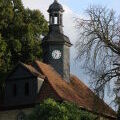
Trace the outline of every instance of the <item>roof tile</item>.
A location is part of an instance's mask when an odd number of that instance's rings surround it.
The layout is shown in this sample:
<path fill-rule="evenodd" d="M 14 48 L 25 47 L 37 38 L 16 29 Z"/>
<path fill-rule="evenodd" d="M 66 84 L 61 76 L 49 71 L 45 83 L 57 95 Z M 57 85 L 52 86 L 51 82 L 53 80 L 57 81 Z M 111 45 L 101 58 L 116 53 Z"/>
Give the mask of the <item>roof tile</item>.
<path fill-rule="evenodd" d="M 66 101 L 73 102 L 77 104 L 81 107 L 85 109 L 90 111 L 95 112 L 109 116 L 116 117 L 116 112 L 110 107 L 101 99 L 97 96 L 96 97 L 95 93 L 91 90 L 82 82 L 75 76 L 72 75 L 71 77 L 71 81 L 72 82 L 68 83 L 64 80 L 61 77 L 51 66 L 43 63 L 39 61 L 35 61 L 35 62 L 38 66 L 40 70 L 48 79 L 48 81 L 52 87 L 58 95 L 59 96 L 64 100 Z"/>

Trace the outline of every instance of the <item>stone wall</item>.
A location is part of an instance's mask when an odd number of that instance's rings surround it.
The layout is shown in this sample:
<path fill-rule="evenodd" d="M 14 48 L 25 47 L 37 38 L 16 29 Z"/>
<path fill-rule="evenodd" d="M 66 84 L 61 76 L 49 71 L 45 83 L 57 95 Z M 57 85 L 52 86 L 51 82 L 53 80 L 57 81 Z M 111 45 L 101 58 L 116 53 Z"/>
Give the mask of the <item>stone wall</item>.
<path fill-rule="evenodd" d="M 14 110 L 4 111 L 0 112 L 0 120 L 17 120 L 17 118 L 20 113 L 24 113 L 26 115 L 30 114 L 33 108 L 26 108 L 24 109 L 18 109 Z"/>

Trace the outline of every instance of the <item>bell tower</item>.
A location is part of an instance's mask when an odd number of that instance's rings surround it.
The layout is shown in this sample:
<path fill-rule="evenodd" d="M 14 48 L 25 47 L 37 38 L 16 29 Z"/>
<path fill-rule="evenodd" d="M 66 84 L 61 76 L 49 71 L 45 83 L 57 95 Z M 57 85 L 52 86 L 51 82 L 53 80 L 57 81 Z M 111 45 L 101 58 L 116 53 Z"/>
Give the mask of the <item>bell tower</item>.
<path fill-rule="evenodd" d="M 48 11 L 49 15 L 49 22 L 50 28 L 49 26 L 51 32 L 52 31 L 56 31 L 62 33 L 63 33 L 63 28 L 62 30 L 63 24 L 63 11 L 64 13 L 63 7 L 59 4 L 57 0 L 55 0 L 53 4 L 49 7 Z"/>
<path fill-rule="evenodd" d="M 44 62 L 51 65 L 61 76 L 65 81 L 69 82 L 70 80 L 70 48 L 72 44 L 71 44 L 69 39 L 68 37 L 64 35 L 63 30 L 63 12 L 64 12 L 63 8 L 61 4 L 59 4 L 57 0 L 54 0 L 53 4 L 51 4 L 48 10 L 49 16 L 49 32 L 47 36 L 45 36 L 42 42 L 43 54 L 43 62 Z"/>

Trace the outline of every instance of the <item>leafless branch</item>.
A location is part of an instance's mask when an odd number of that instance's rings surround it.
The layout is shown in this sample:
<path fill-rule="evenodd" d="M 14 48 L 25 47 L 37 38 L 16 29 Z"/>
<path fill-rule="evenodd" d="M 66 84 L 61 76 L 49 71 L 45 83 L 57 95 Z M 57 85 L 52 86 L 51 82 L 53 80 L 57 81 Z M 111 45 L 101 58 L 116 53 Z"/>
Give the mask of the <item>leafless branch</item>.
<path fill-rule="evenodd" d="M 86 10 L 87 15 L 87 19 L 83 18 L 82 19 L 80 18 L 76 19 L 76 29 L 78 30 L 79 34 L 79 39 L 76 43 L 77 55 L 76 59 L 81 61 L 81 62 L 83 66 L 82 66 L 85 70 L 90 75 L 92 79 L 91 83 L 94 85 L 94 89 L 99 92 L 104 91 L 104 89 L 109 82 L 114 79 L 116 81 L 120 75 L 120 17 L 116 16 L 115 12 L 104 7 L 97 6 L 90 6 L 90 8 Z"/>

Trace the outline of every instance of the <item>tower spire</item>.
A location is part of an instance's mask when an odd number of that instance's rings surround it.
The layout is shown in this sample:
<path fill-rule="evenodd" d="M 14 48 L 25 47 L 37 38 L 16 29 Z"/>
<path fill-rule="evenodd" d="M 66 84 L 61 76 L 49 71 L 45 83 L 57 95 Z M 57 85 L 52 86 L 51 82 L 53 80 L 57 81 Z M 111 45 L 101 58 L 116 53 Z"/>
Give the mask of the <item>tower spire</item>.
<path fill-rule="evenodd" d="M 50 6 L 48 10 L 49 16 L 49 32 L 47 36 L 42 40 L 43 56 L 43 61 L 48 64 L 49 64 L 60 74 L 62 78 L 68 82 L 70 82 L 70 60 L 70 52 L 69 50 L 72 44 L 71 44 L 69 39 L 68 37 L 64 35 L 63 28 L 63 14 L 64 10 L 61 4 L 57 2 L 59 1 L 57 0 L 52 0 L 54 1 Z"/>

